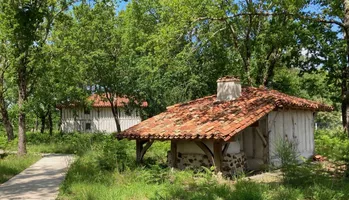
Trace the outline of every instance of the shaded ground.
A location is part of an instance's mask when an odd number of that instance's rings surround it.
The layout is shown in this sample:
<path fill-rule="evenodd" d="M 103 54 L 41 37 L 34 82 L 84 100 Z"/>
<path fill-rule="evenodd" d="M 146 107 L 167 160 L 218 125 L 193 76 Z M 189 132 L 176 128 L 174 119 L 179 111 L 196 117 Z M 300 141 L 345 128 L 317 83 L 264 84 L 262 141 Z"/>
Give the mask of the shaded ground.
<path fill-rule="evenodd" d="M 55 199 L 57 196 L 60 183 L 64 180 L 65 175 L 70 164 L 74 160 L 72 155 L 51 154 L 45 156 L 37 162 L 22 172 L 0 186 L 0 199 Z"/>

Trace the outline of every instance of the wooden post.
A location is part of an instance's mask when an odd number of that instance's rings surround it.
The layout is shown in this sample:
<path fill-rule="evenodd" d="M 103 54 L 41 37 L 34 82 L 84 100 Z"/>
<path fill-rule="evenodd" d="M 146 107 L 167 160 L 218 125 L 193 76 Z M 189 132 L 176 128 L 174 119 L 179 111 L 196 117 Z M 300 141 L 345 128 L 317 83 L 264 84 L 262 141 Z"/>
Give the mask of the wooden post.
<path fill-rule="evenodd" d="M 140 163 L 142 159 L 141 158 L 141 154 L 143 147 L 142 141 L 140 140 L 136 140 L 136 160 L 139 164 Z"/>
<path fill-rule="evenodd" d="M 177 168 L 177 142 L 172 140 L 171 141 L 171 149 L 170 151 L 171 155 L 170 153 L 171 157 L 171 167 L 173 168 Z"/>
<path fill-rule="evenodd" d="M 253 153 L 252 157 L 255 158 L 256 156 L 256 130 L 254 129 L 252 129 L 252 155 Z"/>
<path fill-rule="evenodd" d="M 216 169 L 216 171 L 217 173 L 222 171 L 222 142 L 220 141 L 214 141 L 213 147 L 214 155 L 214 162 Z"/>
<path fill-rule="evenodd" d="M 147 141 L 141 140 L 136 140 L 136 161 L 139 163 L 141 163 L 146 152 L 151 146 L 153 143 L 153 141 L 145 140 Z M 147 144 L 144 146 L 142 145 Z"/>

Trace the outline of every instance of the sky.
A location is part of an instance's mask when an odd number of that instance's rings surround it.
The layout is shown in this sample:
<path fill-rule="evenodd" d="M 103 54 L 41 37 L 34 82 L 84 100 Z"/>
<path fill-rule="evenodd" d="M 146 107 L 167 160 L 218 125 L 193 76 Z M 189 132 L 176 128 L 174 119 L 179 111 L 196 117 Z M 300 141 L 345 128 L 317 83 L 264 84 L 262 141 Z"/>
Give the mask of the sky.
<path fill-rule="evenodd" d="M 126 1 L 122 1 L 118 4 L 117 13 L 122 10 L 125 10 L 127 5 L 130 1 L 130 0 Z"/>

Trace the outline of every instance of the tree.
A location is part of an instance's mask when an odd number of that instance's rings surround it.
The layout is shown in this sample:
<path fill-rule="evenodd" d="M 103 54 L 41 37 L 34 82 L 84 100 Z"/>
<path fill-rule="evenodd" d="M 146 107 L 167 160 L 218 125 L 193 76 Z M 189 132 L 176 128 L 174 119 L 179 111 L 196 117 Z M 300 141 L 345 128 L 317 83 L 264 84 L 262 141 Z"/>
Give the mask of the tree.
<path fill-rule="evenodd" d="M 80 84 L 84 89 L 90 93 L 99 93 L 104 99 L 110 103 L 116 126 L 117 132 L 121 132 L 121 128 L 119 120 L 119 111 L 117 101 L 118 98 L 128 96 L 128 91 L 133 87 L 131 78 L 132 68 L 124 64 L 120 59 L 121 40 L 119 32 L 121 28 L 117 22 L 116 7 L 117 1 L 92 1 L 86 2 L 82 1 L 81 4 L 74 6 L 70 16 L 70 21 L 63 26 L 63 23 L 54 29 L 54 34 L 58 34 L 62 36 L 55 37 L 55 44 L 64 43 L 64 52 L 59 55 L 67 59 L 67 63 L 76 61 L 74 68 L 80 73 L 78 77 L 86 81 Z M 69 26 L 69 32 L 65 31 Z"/>
<path fill-rule="evenodd" d="M 4 41 L 4 38 L 0 38 L 0 46 L 1 44 L 0 51 L 0 112 L 2 117 L 2 121 L 5 127 L 6 132 L 8 141 L 10 141 L 14 139 L 13 127 L 8 113 L 7 107 L 7 103 L 5 98 L 6 92 L 5 71 L 6 73 L 9 69 L 10 65 L 9 64 L 9 60 L 8 55 L 6 51 L 6 45 Z M 0 35 L 2 36 L 1 32 Z"/>
<path fill-rule="evenodd" d="M 228 1 L 160 1 L 138 0 L 130 2 L 126 10 L 120 13 L 118 18 L 122 27 L 121 56 L 124 64 L 136 69 L 138 76 L 134 79 L 137 84 L 137 93 L 151 105 L 147 109 L 149 117 L 162 111 L 169 105 L 216 93 L 216 80 L 220 77 L 226 75 L 233 75 L 240 76 L 244 84 L 255 85 L 270 85 L 275 69 L 283 66 L 288 57 L 287 51 L 297 43 L 292 35 L 300 26 L 287 16 L 252 16 L 231 17 L 230 14 L 241 12 L 251 12 L 275 10 L 278 6 L 270 6 L 264 2 L 246 1 L 237 3 Z"/>
<path fill-rule="evenodd" d="M 328 76 L 335 82 L 339 82 L 341 93 L 340 99 L 341 103 L 342 119 L 344 129 L 348 130 L 349 126 L 349 40 L 349 0 L 337 1 L 319 0 L 305 1 L 301 0 L 297 1 L 255 1 L 247 0 L 234 2 L 226 1 L 220 2 L 215 2 L 216 10 L 208 3 L 207 12 L 201 12 L 201 17 L 193 19 L 193 22 L 200 22 L 200 28 L 211 21 L 221 22 L 224 26 L 220 29 L 215 29 L 218 31 L 230 28 L 232 41 L 239 56 L 242 61 L 248 84 L 253 84 L 252 72 L 251 67 L 254 62 L 260 66 L 262 66 L 262 70 L 255 70 L 257 77 L 264 76 L 264 78 L 256 78 L 261 81 L 266 86 L 275 64 L 275 61 L 285 60 L 284 63 L 288 63 L 292 66 L 301 68 L 305 70 L 316 70 L 322 68 L 329 71 Z M 265 31 L 265 23 L 274 28 L 269 33 Z M 258 41 L 261 41 L 262 46 L 258 48 Z M 303 52 L 307 52 L 307 57 L 302 56 Z M 283 42 L 286 37 L 286 43 Z M 251 52 L 256 49 L 255 53 Z M 261 82 L 256 81 L 257 84 Z M 238 33 L 242 30 L 241 34 Z"/>
<path fill-rule="evenodd" d="M 35 89 L 36 72 L 40 71 L 36 66 L 37 59 L 51 31 L 54 18 L 68 8 L 68 1 L 34 0 L 36 1 L 28 0 L 20 1 L 0 0 L 1 10 L 0 12 L 3 26 L 4 36 L 11 47 L 10 52 L 14 59 L 11 62 L 11 66 L 14 70 L 16 74 L 18 89 L 18 105 L 19 109 L 18 134 L 18 155 L 22 155 L 26 154 L 26 105 L 29 94 Z"/>
<path fill-rule="evenodd" d="M 297 34 L 299 45 L 297 56 L 303 58 L 299 60 L 297 58 L 294 63 L 305 71 L 309 71 L 326 70 L 329 78 L 329 84 L 334 84 L 341 88 L 341 94 L 336 99 L 341 102 L 342 122 L 343 127 L 348 133 L 349 123 L 349 38 L 349 1 L 347 0 L 339 1 L 315 0 L 308 3 L 301 1 L 301 5 L 298 10 L 294 11 L 284 10 L 284 15 L 292 16 L 302 22 L 304 29 Z M 299 54 L 306 53 L 305 57 Z"/>

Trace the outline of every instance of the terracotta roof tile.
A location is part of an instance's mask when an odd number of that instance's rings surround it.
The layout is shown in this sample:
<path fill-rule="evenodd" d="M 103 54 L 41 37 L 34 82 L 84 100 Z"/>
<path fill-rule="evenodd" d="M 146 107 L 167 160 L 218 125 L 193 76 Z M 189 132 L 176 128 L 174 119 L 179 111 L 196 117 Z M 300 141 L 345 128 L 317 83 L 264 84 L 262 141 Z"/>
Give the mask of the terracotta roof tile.
<path fill-rule="evenodd" d="M 197 138 L 202 139 L 207 139 L 211 138 L 228 140 L 240 131 L 257 121 L 265 115 L 275 109 L 281 108 L 301 110 L 324 111 L 330 111 L 334 109 L 329 106 L 316 102 L 284 94 L 274 90 L 270 90 L 263 88 L 257 88 L 250 87 L 243 88 L 241 96 L 238 99 L 230 101 L 218 102 L 215 95 L 206 97 L 180 104 L 176 104 L 167 108 L 167 111 L 146 120 L 128 129 L 117 135 L 118 138 L 124 138 L 135 139 L 139 138 L 146 139 L 193 139 Z"/>
<path fill-rule="evenodd" d="M 104 95 L 101 96 L 97 94 L 94 94 L 88 97 L 89 102 L 90 101 L 92 101 L 92 107 L 111 107 L 110 102 L 106 99 Z M 125 97 L 118 97 L 114 102 L 114 104 L 118 106 L 118 107 L 122 107 L 129 103 L 129 99 Z M 143 107 L 147 107 L 147 102 L 143 102 L 142 105 Z"/>
<path fill-rule="evenodd" d="M 105 95 L 99 96 L 101 95 L 95 94 L 93 94 L 87 98 L 87 101 L 91 102 L 93 104 L 90 106 L 95 107 L 111 107 L 111 106 L 110 102 L 106 99 Z M 114 101 L 114 105 L 117 105 L 118 107 L 122 107 L 128 104 L 129 103 L 129 99 L 125 97 L 119 97 Z M 68 107 L 74 107 L 77 105 L 81 105 L 79 104 L 75 104 L 71 103 L 70 105 L 60 105 L 56 106 L 59 108 Z M 148 105 L 148 103 L 147 102 L 143 102 L 141 106 L 143 107 L 147 107 Z"/>

